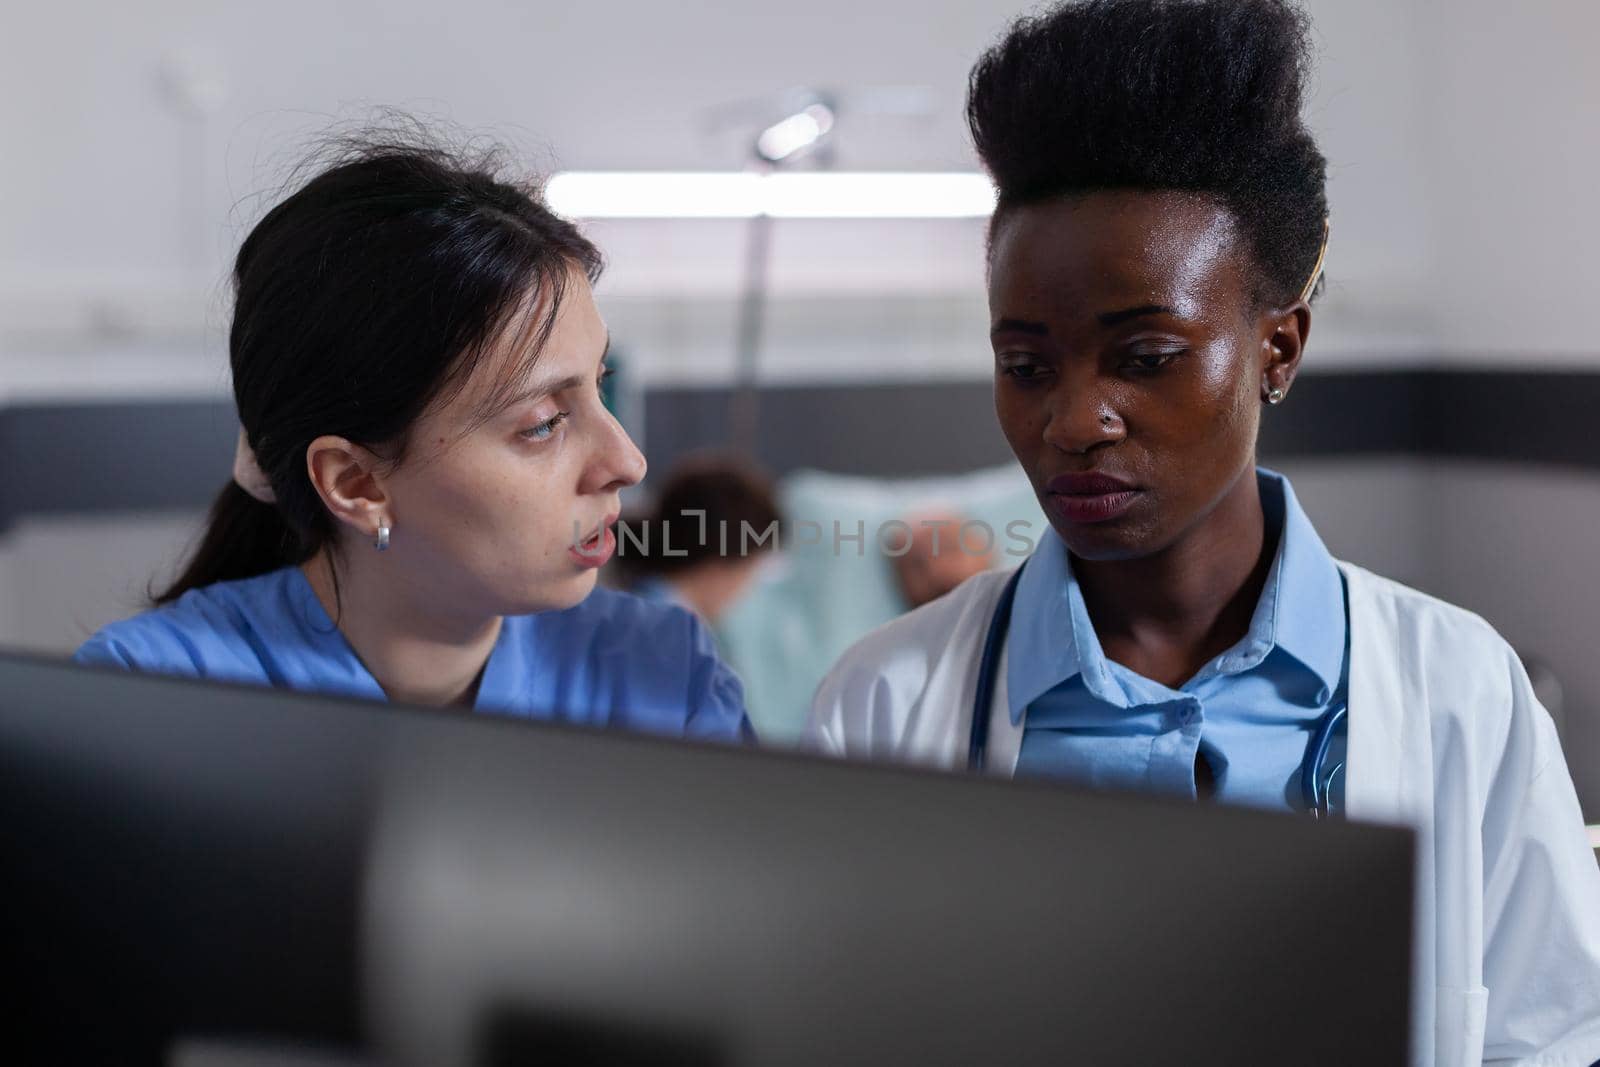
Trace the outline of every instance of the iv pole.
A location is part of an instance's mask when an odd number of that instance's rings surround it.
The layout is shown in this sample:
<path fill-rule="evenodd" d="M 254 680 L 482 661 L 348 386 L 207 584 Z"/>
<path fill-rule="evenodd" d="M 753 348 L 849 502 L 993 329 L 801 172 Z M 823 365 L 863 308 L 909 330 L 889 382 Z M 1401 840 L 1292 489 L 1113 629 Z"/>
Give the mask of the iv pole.
<path fill-rule="evenodd" d="M 763 205 L 747 224 L 741 295 L 737 314 L 735 374 L 729 410 L 729 438 L 731 446 L 743 455 L 756 456 L 759 424 L 759 360 L 766 316 L 774 219 Z M 768 127 L 756 138 L 753 148 L 756 169 L 765 177 L 791 163 L 826 147 L 826 139 L 834 124 L 834 108 L 820 93 L 806 92 L 798 96 L 797 103 L 803 101 L 791 114 Z M 818 157 L 826 164 L 826 155 Z"/>

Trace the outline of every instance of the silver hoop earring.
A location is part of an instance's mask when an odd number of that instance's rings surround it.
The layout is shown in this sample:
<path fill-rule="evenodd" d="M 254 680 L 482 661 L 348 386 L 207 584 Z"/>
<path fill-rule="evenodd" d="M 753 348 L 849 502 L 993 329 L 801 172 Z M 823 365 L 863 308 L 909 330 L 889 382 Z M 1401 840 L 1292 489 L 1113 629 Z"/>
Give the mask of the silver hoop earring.
<path fill-rule="evenodd" d="M 387 550 L 389 546 L 391 528 L 386 522 L 380 521 L 374 543 L 376 550 L 381 551 Z"/>
<path fill-rule="evenodd" d="M 1267 394 L 1265 398 L 1268 404 L 1275 405 L 1281 403 L 1286 395 L 1285 391 L 1279 387 L 1273 387 Z"/>

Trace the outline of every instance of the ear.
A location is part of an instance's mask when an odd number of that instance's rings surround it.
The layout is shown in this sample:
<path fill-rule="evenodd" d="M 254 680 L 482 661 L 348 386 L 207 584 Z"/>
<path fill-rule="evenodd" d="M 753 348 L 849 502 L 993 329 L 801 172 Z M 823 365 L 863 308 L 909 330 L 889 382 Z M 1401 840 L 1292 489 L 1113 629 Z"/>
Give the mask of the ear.
<path fill-rule="evenodd" d="M 365 538 L 374 538 L 381 520 L 392 526 L 395 518 L 390 512 L 391 503 L 379 474 L 380 460 L 374 453 L 339 436 L 325 435 L 314 439 L 307 448 L 306 458 L 308 477 L 325 505 L 336 520 L 356 530 Z"/>
<path fill-rule="evenodd" d="M 1260 392 L 1263 399 L 1274 389 L 1288 393 L 1295 379 L 1308 338 L 1311 324 L 1311 310 L 1305 301 L 1297 300 L 1286 307 L 1267 312 L 1261 323 L 1261 375 Z"/>

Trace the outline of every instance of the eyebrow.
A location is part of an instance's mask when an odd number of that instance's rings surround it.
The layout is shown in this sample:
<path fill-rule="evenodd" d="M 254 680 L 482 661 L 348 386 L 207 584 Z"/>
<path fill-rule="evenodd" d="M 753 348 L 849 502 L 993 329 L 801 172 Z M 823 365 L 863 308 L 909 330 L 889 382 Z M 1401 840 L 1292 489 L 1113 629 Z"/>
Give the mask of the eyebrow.
<path fill-rule="evenodd" d="M 1152 304 L 1138 306 L 1117 311 L 1101 313 L 1096 316 L 1097 320 L 1104 326 L 1113 326 L 1132 319 L 1156 314 L 1178 315 L 1177 311 L 1169 306 Z"/>
<path fill-rule="evenodd" d="M 502 406 L 504 410 L 526 402 L 578 387 L 590 381 L 590 377 L 582 374 L 574 374 L 555 379 L 537 380 L 528 387 L 511 398 Z M 608 334 L 600 362 L 603 363 L 609 355 L 611 340 Z"/>
<path fill-rule="evenodd" d="M 1141 317 L 1160 314 L 1177 315 L 1177 310 L 1165 305 L 1150 304 L 1097 314 L 1096 319 L 1102 326 L 1110 327 Z M 992 327 L 991 336 L 1006 333 L 1020 333 L 1038 336 L 1048 336 L 1050 331 L 1046 323 L 1008 318 L 1002 318 Z"/>
<path fill-rule="evenodd" d="M 1048 326 L 1043 323 L 1007 318 L 1002 318 L 992 327 L 991 335 L 1009 332 L 1030 334 L 1040 336 L 1047 336 L 1049 332 Z"/>

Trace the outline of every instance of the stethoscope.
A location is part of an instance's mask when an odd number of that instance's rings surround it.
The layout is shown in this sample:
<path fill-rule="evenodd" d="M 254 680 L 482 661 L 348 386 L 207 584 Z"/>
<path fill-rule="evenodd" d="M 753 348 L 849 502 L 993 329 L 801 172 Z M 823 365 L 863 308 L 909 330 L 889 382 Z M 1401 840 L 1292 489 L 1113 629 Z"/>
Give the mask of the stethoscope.
<path fill-rule="evenodd" d="M 1001 653 L 1008 633 L 1013 600 L 1025 563 L 1008 580 L 997 603 L 982 647 L 969 741 L 968 768 L 974 771 L 983 770 L 995 684 Z M 1301 766 L 1302 797 L 1307 811 L 1314 818 L 1328 818 L 1332 813 L 1330 794 L 1333 781 L 1345 769 L 1342 761 L 1328 774 L 1323 774 L 1334 736 L 1347 720 L 1347 702 L 1340 701 L 1322 715 L 1308 745 Z M 1347 647 L 1344 671 L 1348 671 L 1349 652 Z"/>

